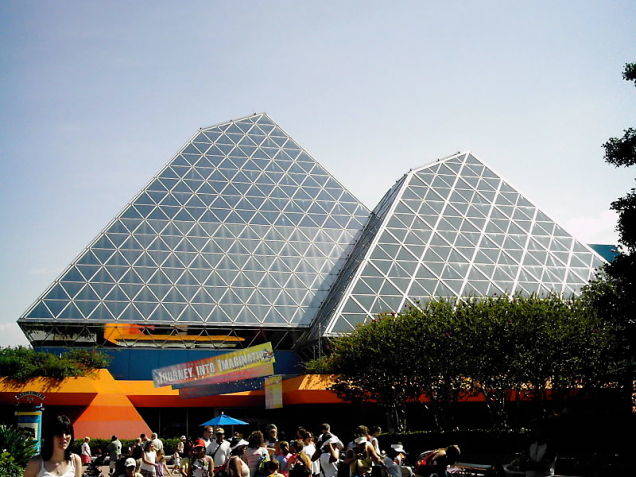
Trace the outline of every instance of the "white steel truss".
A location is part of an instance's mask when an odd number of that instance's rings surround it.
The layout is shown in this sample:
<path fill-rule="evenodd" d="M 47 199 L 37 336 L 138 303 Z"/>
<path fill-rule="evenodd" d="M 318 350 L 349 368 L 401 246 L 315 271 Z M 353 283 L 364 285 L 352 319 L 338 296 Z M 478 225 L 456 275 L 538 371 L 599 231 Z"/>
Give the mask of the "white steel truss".
<path fill-rule="evenodd" d="M 456 154 L 409 172 L 394 186 L 371 214 L 371 218 L 332 289 L 312 331 L 313 336 L 319 326 L 328 335 L 344 333 L 380 313 L 398 311 L 407 305 L 414 305 L 435 297 L 454 298 L 500 294 L 545 294 L 553 292 L 569 295 L 577 292 L 591 277 L 595 269 L 605 261 L 588 246 L 579 242 L 473 155 L 469 152 Z"/>
<path fill-rule="evenodd" d="M 200 130 L 72 263 L 19 320 L 26 322 L 109 322 L 202 324 L 217 326 L 305 327 L 310 325 L 356 236 L 368 217 L 368 210 L 265 114 L 261 113 Z"/>

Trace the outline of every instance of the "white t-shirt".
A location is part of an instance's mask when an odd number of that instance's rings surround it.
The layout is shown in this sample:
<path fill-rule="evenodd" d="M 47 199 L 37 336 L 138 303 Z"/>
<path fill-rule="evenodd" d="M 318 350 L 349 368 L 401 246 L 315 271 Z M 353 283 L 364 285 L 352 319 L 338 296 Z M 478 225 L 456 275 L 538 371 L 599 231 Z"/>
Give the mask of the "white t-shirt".
<path fill-rule="evenodd" d="M 315 452 L 316 452 L 316 448 L 314 443 L 313 442 L 309 444 L 304 446 L 302 450 L 308 455 L 310 459 L 312 459 Z M 319 474 L 320 472 L 320 464 L 319 460 L 317 460 L 312 462 L 312 474 Z"/>
<path fill-rule="evenodd" d="M 338 470 L 338 461 L 330 462 L 331 453 L 327 452 L 323 452 L 320 457 L 318 461 L 320 466 L 319 471 L 325 477 L 336 477 Z"/>
<path fill-rule="evenodd" d="M 143 458 L 141 462 L 140 469 L 152 472 L 156 470 L 154 465 L 156 461 L 156 451 L 148 451 L 143 453 Z M 151 464 L 147 464 L 145 461 L 151 462 Z"/>
<path fill-rule="evenodd" d="M 231 452 L 230 447 L 230 441 L 225 440 L 220 444 L 214 439 L 206 448 L 206 454 L 212 456 L 214 460 L 214 466 L 217 467 L 223 466 Z"/>
<path fill-rule="evenodd" d="M 156 451 L 163 451 L 164 445 L 163 447 L 163 442 L 158 438 L 154 439 L 152 441 L 153 445 L 154 444 Z"/>
<path fill-rule="evenodd" d="M 89 444 L 86 442 L 84 442 L 81 446 L 81 451 L 82 455 L 86 455 L 90 457 L 91 455 L 91 450 Z"/>
<path fill-rule="evenodd" d="M 256 449 L 248 447 L 245 447 L 244 452 L 244 459 L 248 466 L 250 473 L 253 477 L 256 473 L 258 463 L 262 457 L 268 456 L 269 454 L 266 448 L 260 447 Z"/>

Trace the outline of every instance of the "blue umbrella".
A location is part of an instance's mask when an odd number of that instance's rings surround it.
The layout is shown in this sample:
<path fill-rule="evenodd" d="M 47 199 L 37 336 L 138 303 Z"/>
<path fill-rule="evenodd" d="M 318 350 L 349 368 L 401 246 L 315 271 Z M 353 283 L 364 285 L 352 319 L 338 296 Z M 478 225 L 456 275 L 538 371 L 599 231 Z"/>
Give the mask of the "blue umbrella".
<path fill-rule="evenodd" d="M 201 426 L 206 426 L 210 425 L 214 426 L 233 425 L 248 425 L 248 423 L 246 422 L 221 413 L 222 414 L 209 420 L 201 424 Z"/>

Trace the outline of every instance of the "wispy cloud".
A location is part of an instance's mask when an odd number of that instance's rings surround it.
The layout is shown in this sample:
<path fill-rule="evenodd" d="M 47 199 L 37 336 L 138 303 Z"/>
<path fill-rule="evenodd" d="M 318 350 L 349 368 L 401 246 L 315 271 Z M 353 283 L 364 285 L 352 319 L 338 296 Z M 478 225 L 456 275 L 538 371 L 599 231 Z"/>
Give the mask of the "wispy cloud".
<path fill-rule="evenodd" d="M 617 215 L 614 211 L 608 210 L 596 214 L 588 215 L 577 215 L 566 220 L 564 224 L 565 228 L 577 238 L 587 243 L 597 243 L 616 244 L 618 237 L 617 233 L 615 229 L 617 221 Z"/>
<path fill-rule="evenodd" d="M 6 323 L 0 323 L 0 346 L 8 346 L 27 345 L 29 344 L 27 339 L 19 327 L 17 323 L 13 322 Z"/>
<path fill-rule="evenodd" d="M 55 274 L 55 270 L 45 267 L 36 267 L 38 268 L 33 268 L 28 270 L 28 274 L 30 275 L 39 276 L 48 276 L 53 275 L 54 272 Z"/>

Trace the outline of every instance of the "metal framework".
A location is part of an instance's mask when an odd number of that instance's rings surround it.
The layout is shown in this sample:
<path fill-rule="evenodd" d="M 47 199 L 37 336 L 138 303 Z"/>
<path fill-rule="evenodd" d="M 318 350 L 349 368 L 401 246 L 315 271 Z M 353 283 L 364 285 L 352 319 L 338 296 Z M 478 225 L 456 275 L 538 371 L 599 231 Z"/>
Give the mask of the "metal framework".
<path fill-rule="evenodd" d="M 581 244 L 471 153 L 458 153 L 407 173 L 388 191 L 372 213 L 265 114 L 261 113 L 199 130 L 33 304 L 18 321 L 31 342 L 173 347 L 213 347 L 244 346 L 268 339 L 288 350 L 299 342 L 342 334 L 381 312 L 394 312 L 432 297 L 459 298 L 472 295 L 528 293 L 576 293 L 604 260 L 586 245 Z M 143 331 L 113 331 L 114 324 L 143 325 Z"/>
<path fill-rule="evenodd" d="M 588 246 L 579 242 L 472 154 L 466 152 L 456 154 L 409 172 L 398 181 L 371 214 L 371 218 L 332 289 L 310 335 L 315 338 L 317 325 L 323 326 L 327 336 L 345 333 L 379 313 L 398 311 L 408 304 L 414 306 L 433 297 L 459 298 L 473 295 L 550 293 L 554 292 L 569 295 L 577 292 L 590 278 L 594 269 L 605 261 Z"/>
<path fill-rule="evenodd" d="M 262 113 L 200 130 L 73 262 L 21 318 L 20 322 L 106 323 L 119 322 L 216 326 L 293 328 L 310 326 L 369 211 L 266 115 Z"/>

